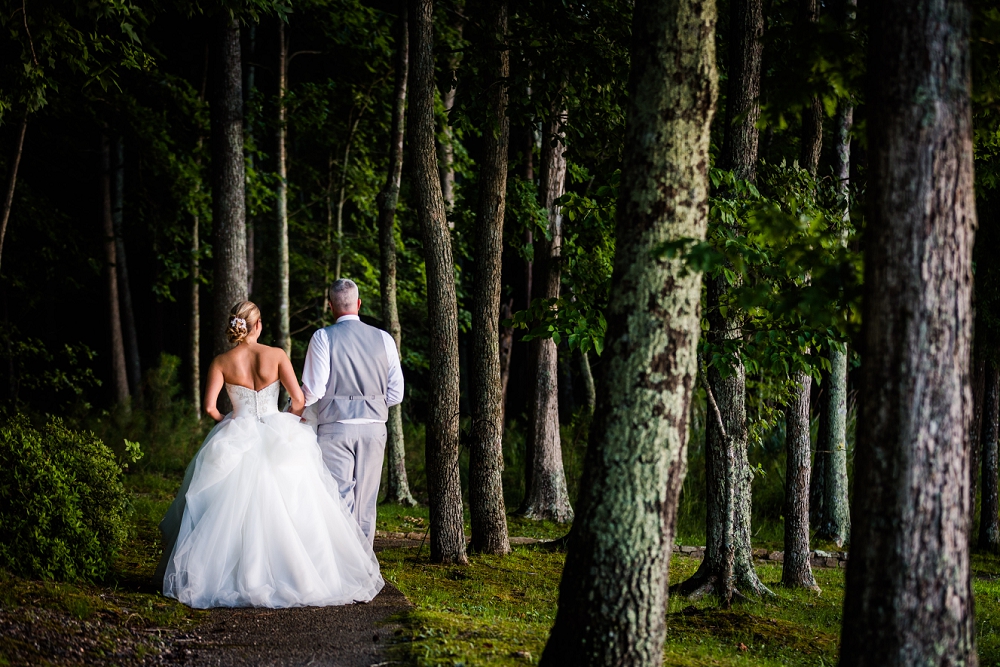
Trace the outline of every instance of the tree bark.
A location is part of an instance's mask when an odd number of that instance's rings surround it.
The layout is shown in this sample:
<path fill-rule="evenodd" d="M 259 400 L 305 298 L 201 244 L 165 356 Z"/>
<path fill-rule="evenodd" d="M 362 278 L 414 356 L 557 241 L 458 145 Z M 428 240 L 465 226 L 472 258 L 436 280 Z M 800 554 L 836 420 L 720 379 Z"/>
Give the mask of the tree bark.
<path fill-rule="evenodd" d="M 211 75 L 212 79 L 210 103 L 211 139 L 211 158 L 214 274 L 213 281 L 213 345 L 215 355 L 232 348 L 224 336 L 231 306 L 248 298 L 247 244 L 245 217 L 245 174 L 243 149 L 242 88 L 239 22 L 224 13 L 215 22 L 213 47 L 211 51 Z"/>
<path fill-rule="evenodd" d="M 580 356 L 580 369 L 584 384 L 587 410 L 589 414 L 593 414 L 596 404 L 596 390 L 591 365 L 589 359 L 588 353 L 582 352 Z"/>
<path fill-rule="evenodd" d="M 514 328 L 505 326 L 500 329 L 499 344 L 501 383 L 501 423 L 505 424 L 508 389 L 511 369 L 512 355 L 514 344 Z M 500 317 L 501 321 L 513 318 L 513 296 L 501 302 Z"/>
<path fill-rule="evenodd" d="M 409 111 L 410 145 L 416 206 L 423 233 L 428 295 L 430 408 L 427 416 L 426 469 L 430 509 L 430 547 L 432 561 L 466 564 L 462 501 L 459 471 L 459 372 L 457 303 L 451 243 L 435 150 L 433 24 L 433 0 L 410 0 L 410 29 L 412 93 Z"/>
<path fill-rule="evenodd" d="M 126 366 L 130 389 L 130 395 L 137 396 L 140 390 L 141 372 L 138 339 L 133 308 L 123 232 L 124 186 L 124 144 L 121 136 L 116 136 L 114 144 L 113 168 L 114 174 L 112 196 L 112 214 L 116 251 L 117 275 L 121 300 L 121 315 L 126 355 Z"/>
<path fill-rule="evenodd" d="M 284 103 L 285 92 L 287 87 L 288 63 L 287 45 L 284 20 L 278 19 L 278 84 L 277 107 L 278 116 L 277 131 L 277 164 L 276 211 L 278 227 L 279 303 L 279 320 L 278 345 L 291 357 L 290 310 L 290 296 L 289 291 L 290 277 L 287 197 L 287 148 L 286 141 L 287 131 L 286 116 L 287 112 Z"/>
<path fill-rule="evenodd" d="M 449 57 L 448 86 L 441 94 L 441 98 L 444 114 L 440 130 L 444 140 L 437 143 L 440 182 L 447 212 L 451 212 L 455 200 L 454 187 L 455 180 L 454 161 L 454 137 L 450 122 L 450 113 L 454 107 L 457 90 L 454 78 L 454 72 L 458 68 L 460 57 L 459 53 L 454 53 Z M 464 22 L 460 16 L 455 21 L 455 27 L 460 39 L 463 32 Z M 448 225 L 453 228 L 454 222 Z"/>
<path fill-rule="evenodd" d="M 815 178 L 818 172 L 822 146 L 823 117 L 824 113 L 822 102 L 818 95 L 814 95 L 810 99 L 808 104 L 803 111 L 802 122 L 802 128 L 800 166 L 808 171 Z M 806 21 L 814 24 L 819 22 L 820 8 L 819 0 L 803 0 L 803 11 Z"/>
<path fill-rule="evenodd" d="M 970 510 L 969 514 L 971 527 L 976 527 L 976 506 L 979 477 L 981 473 L 981 437 L 983 418 L 985 391 L 985 384 L 987 365 L 984 352 L 981 348 L 981 334 L 978 338 L 974 333 L 975 340 L 972 361 L 972 387 L 973 415 L 969 433 L 970 455 Z M 970 537 L 973 532 L 970 528 Z"/>
<path fill-rule="evenodd" d="M 998 424 L 1000 405 L 1000 369 L 993 364 L 987 364 L 983 396 L 983 406 L 980 444 L 982 479 L 981 487 L 982 495 L 978 548 L 993 552 L 1000 550 L 1000 498 L 998 498 L 998 434 Z"/>
<path fill-rule="evenodd" d="M 558 373 L 558 349 L 552 338 L 534 339 L 530 344 L 531 367 L 534 372 L 533 393 L 529 426 L 529 450 L 531 457 L 526 463 L 531 469 L 526 481 L 526 493 L 521 512 L 525 517 L 536 520 L 549 520 L 562 523 L 572 521 L 574 514 L 569 498 L 562 458 L 559 416 Z M 566 162 L 562 127 L 567 113 L 553 108 L 553 117 L 548 123 L 543 141 L 540 187 L 544 206 L 548 212 L 551 240 L 543 238 L 536 242 L 534 268 L 534 298 L 554 299 L 560 296 L 561 270 L 562 221 L 561 212 L 554 202 L 565 192 Z"/>
<path fill-rule="evenodd" d="M 613 281 L 618 290 L 609 306 L 605 356 L 595 417 L 580 487 L 579 514 L 570 535 L 556 619 L 540 665 L 662 665 L 669 561 L 672 551 L 678 497 L 686 468 L 689 408 L 697 366 L 697 343 L 700 330 L 700 276 L 686 267 L 680 258 L 663 258 L 655 250 L 665 242 L 682 238 L 703 239 L 706 231 L 710 126 L 717 94 L 714 44 L 715 2 L 637 0 L 633 18 L 630 76 Z"/>
<path fill-rule="evenodd" d="M 782 584 L 791 587 L 803 587 L 819 591 L 811 570 L 810 559 L 809 487 L 811 450 L 810 433 L 810 401 L 811 377 L 807 372 L 795 373 L 795 381 L 798 388 L 791 403 L 786 407 L 786 465 L 784 521 L 784 557 L 782 569 Z"/>
<path fill-rule="evenodd" d="M 190 272 L 191 281 L 190 290 L 191 307 L 190 314 L 190 328 L 189 351 L 191 367 L 190 390 L 194 415 L 197 420 L 201 420 L 201 385 L 200 358 L 201 352 L 200 321 L 200 243 L 199 216 L 196 212 L 192 217 L 191 259 Z"/>
<path fill-rule="evenodd" d="M 507 2 L 500 0 L 484 4 L 482 46 L 488 81 L 486 96 L 486 122 L 483 134 L 483 153 L 480 163 L 479 193 L 474 233 L 475 241 L 475 267 L 473 279 L 472 324 L 472 427 L 469 470 L 469 487 L 472 537 L 469 549 L 479 553 L 505 554 L 510 552 L 502 482 L 503 460 L 503 429 L 502 384 L 500 364 L 500 311 L 503 235 L 508 159 L 509 130 L 507 81 L 510 75 L 509 52 L 506 42 L 508 14 Z"/>
<path fill-rule="evenodd" d="M 850 520 L 846 441 L 847 391 L 847 352 L 831 348 L 829 355 L 831 369 L 821 410 L 821 437 L 817 447 L 815 478 L 820 478 L 819 491 L 821 505 L 816 513 L 817 538 L 830 540 L 841 546 L 850 539 Z M 845 243 L 850 219 L 850 167 L 851 133 L 853 122 L 853 106 L 849 101 L 843 100 L 839 104 L 836 120 L 837 142 L 835 156 L 835 174 L 837 178 L 837 191 L 843 203 L 843 215 L 841 237 Z M 843 2 L 847 21 L 853 21 L 855 0 Z"/>
<path fill-rule="evenodd" d="M 830 540 L 841 546 L 850 539 L 850 517 L 848 491 L 846 434 L 847 408 L 847 353 L 832 348 L 830 355 L 831 371 L 829 375 L 820 418 L 825 422 L 817 448 L 817 460 L 822 467 L 822 488 L 821 511 L 817 516 L 818 538 Z"/>
<path fill-rule="evenodd" d="M 751 493 L 753 477 L 748 458 L 748 437 L 746 421 L 746 376 L 742 362 L 738 357 L 725 373 L 714 367 L 708 369 L 708 379 L 728 435 L 728 442 L 719 429 L 706 429 L 706 553 L 697 573 L 677 587 L 680 593 L 696 597 L 712 592 L 728 591 L 730 578 L 740 592 L 759 595 L 771 593 L 761 582 L 754 569 L 751 542 Z M 720 164 L 740 178 L 751 181 L 755 179 L 759 140 L 758 130 L 763 24 L 762 0 L 734 0 L 730 5 L 730 70 L 727 86 L 727 100 L 724 141 Z M 720 308 L 728 302 L 729 284 L 721 277 L 706 278 L 708 335 L 715 344 L 741 337 L 743 324 L 741 318 L 723 316 Z M 732 544 L 732 571 L 726 553 L 726 544 Z M 732 522 L 728 518 L 728 506 L 732 506 Z M 723 594 L 723 603 L 728 604 L 727 594 Z M 726 454 L 730 446 L 732 451 L 731 457 Z"/>
<path fill-rule="evenodd" d="M 380 284 L 383 325 L 394 339 L 397 349 L 401 354 L 401 329 L 397 307 L 395 215 L 399 197 L 403 163 L 404 133 L 409 54 L 409 42 L 406 0 L 401 0 L 398 7 L 396 63 L 388 173 L 384 187 L 377 197 L 379 216 L 380 250 Z M 384 502 L 410 506 L 416 505 L 409 488 L 405 464 L 405 444 L 402 423 L 402 405 L 396 405 L 389 409 L 387 449 L 387 487 Z"/>
<path fill-rule="evenodd" d="M 8 185 L 3 208 L 2 217 L 0 217 L 0 260 L 2 260 L 2 253 L 6 233 L 13 202 L 20 160 L 22 155 L 27 123 L 27 112 L 24 113 L 19 129 L 18 138 L 10 169 L 8 176 Z"/>
<path fill-rule="evenodd" d="M 854 667 L 918 665 L 977 665 L 968 546 L 969 466 L 966 441 L 972 412 L 969 370 L 972 316 L 972 244 L 976 225 L 970 104 L 969 7 L 963 0 L 885 0 L 871 5 L 868 61 L 869 177 L 863 312 L 864 360 L 860 390 L 851 555 L 847 572 L 840 664 Z"/>
<path fill-rule="evenodd" d="M 129 388 L 120 311 L 119 281 L 117 275 L 117 260 L 112 205 L 112 169 L 110 141 L 106 133 L 101 135 L 101 177 L 102 215 L 106 268 L 106 278 L 110 337 L 112 381 L 115 403 L 128 406 L 129 396 Z"/>

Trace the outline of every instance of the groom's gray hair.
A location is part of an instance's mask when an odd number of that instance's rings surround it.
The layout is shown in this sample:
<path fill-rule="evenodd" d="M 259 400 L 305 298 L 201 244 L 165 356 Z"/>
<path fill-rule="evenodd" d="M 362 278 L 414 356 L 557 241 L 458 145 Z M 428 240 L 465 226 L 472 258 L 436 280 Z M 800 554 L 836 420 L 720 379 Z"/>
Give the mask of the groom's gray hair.
<path fill-rule="evenodd" d="M 328 298 L 331 304 L 337 309 L 341 311 L 350 311 L 355 309 L 359 296 L 359 290 L 357 284 L 349 279 L 338 279 L 330 285 L 328 292 Z"/>

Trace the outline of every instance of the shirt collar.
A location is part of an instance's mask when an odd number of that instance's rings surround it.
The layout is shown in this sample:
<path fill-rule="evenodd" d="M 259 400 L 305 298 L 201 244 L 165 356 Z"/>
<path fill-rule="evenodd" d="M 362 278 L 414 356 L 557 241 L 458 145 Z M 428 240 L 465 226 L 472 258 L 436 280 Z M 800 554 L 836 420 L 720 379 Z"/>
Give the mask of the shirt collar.
<path fill-rule="evenodd" d="M 345 321 L 360 321 L 359 315 L 353 314 L 348 314 L 338 317 L 335 323 L 339 323 Z"/>

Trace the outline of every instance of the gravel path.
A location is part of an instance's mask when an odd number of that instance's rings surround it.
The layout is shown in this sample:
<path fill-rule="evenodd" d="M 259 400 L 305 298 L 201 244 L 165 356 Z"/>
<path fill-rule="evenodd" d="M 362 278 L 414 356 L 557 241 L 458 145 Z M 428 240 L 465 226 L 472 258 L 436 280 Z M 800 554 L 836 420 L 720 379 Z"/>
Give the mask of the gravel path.
<path fill-rule="evenodd" d="M 196 667 L 229 667 L 241 665 L 284 667 L 312 666 L 319 667 L 380 667 L 398 664 L 389 656 L 391 644 L 398 639 L 396 633 L 402 634 L 402 626 L 385 620 L 411 607 L 403 594 L 389 583 L 371 603 L 334 607 L 289 609 L 283 610 L 249 608 L 212 610 L 209 620 L 200 626 L 195 634 L 177 637 L 170 641 L 165 658 L 166 664 L 181 664 Z M 378 540 L 375 551 L 398 545 L 391 540 Z"/>

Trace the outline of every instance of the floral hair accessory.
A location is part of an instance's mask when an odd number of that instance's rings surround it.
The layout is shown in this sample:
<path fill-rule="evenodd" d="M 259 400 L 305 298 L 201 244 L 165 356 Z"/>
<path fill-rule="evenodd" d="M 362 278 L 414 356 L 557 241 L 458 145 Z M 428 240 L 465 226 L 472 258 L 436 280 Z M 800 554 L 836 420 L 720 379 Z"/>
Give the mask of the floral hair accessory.
<path fill-rule="evenodd" d="M 230 322 L 230 326 L 234 327 L 238 324 L 244 327 L 246 326 L 246 321 L 244 318 L 234 317 Z"/>

